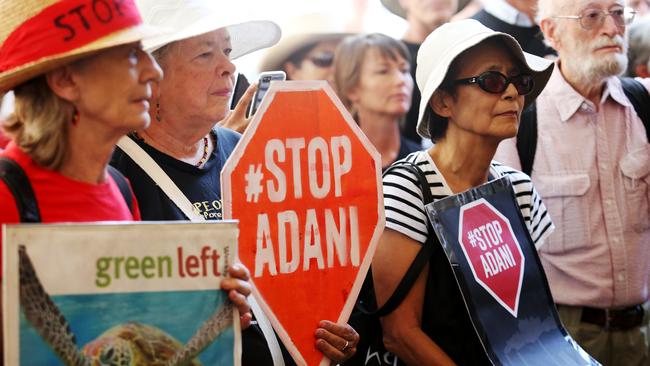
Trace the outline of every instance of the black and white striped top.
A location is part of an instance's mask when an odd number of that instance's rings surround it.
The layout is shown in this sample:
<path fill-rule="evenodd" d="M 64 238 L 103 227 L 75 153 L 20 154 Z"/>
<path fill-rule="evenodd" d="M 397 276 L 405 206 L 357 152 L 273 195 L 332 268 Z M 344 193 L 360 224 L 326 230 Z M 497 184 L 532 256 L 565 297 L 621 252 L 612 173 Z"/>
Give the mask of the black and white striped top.
<path fill-rule="evenodd" d="M 422 193 L 416 177 L 408 171 L 400 169 L 394 169 L 383 177 L 383 188 L 386 219 L 386 228 L 395 230 L 422 244 L 426 241 L 427 231 L 427 218 L 424 208 Z M 536 247 L 539 248 L 550 233 L 554 230 L 554 226 L 548 213 L 538 193 L 534 188 L 529 176 L 492 160 L 490 172 L 496 179 L 507 175 L 512 183 L 521 213 Z M 425 173 L 434 201 L 441 199 L 453 194 L 442 175 L 438 170 L 430 156 L 426 151 L 419 151 L 408 155 L 404 160 L 414 162 Z"/>

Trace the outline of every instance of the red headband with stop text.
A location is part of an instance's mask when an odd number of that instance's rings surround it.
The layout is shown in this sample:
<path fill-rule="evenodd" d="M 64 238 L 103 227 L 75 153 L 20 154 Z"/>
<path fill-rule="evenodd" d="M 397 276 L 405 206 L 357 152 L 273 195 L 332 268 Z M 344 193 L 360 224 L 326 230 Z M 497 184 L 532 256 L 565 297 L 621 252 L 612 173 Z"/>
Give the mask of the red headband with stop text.
<path fill-rule="evenodd" d="M 141 24 L 142 20 L 133 0 L 63 0 L 55 3 L 45 9 L 16 28 L 7 38 L 0 49 L 0 73 L 50 56 L 64 53 L 81 47 L 117 31 Z"/>

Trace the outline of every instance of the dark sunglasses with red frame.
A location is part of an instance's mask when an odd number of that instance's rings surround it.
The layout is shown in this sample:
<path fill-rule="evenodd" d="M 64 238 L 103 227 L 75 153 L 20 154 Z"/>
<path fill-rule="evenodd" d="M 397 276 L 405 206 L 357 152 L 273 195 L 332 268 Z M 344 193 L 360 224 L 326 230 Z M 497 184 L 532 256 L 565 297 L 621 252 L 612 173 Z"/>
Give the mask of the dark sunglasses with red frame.
<path fill-rule="evenodd" d="M 477 76 L 455 80 L 455 84 L 477 84 L 483 90 L 489 93 L 498 94 L 503 93 L 511 83 L 514 85 L 519 95 L 526 95 L 530 93 L 534 87 L 534 83 L 532 75 L 524 74 L 508 77 L 497 71 L 486 71 Z"/>

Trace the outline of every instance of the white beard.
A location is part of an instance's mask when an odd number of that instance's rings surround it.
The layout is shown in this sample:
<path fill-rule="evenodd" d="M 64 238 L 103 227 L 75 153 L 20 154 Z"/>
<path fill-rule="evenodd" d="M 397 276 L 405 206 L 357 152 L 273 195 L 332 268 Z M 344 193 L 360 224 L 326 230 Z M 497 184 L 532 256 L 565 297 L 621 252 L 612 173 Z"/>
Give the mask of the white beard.
<path fill-rule="evenodd" d="M 604 81 L 608 77 L 622 74 L 627 68 L 628 61 L 627 54 L 627 43 L 622 36 L 616 36 L 611 38 L 603 36 L 590 43 L 581 42 L 571 39 L 568 43 L 568 50 L 572 50 L 568 53 L 569 61 L 565 58 L 565 63 L 581 81 L 587 84 Z M 612 44 L 620 45 L 622 49 L 622 53 L 612 53 L 601 56 L 597 56 L 593 54 L 593 50 L 603 46 Z"/>

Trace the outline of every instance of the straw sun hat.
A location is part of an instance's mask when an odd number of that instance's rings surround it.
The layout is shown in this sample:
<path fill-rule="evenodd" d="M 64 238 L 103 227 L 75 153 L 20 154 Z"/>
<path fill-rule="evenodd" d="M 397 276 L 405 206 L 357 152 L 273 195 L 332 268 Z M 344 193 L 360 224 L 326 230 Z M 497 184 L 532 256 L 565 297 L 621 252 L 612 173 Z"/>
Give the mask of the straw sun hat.
<path fill-rule="evenodd" d="M 525 107 L 531 104 L 544 88 L 550 77 L 553 69 L 553 62 L 549 60 L 523 52 L 518 42 L 511 36 L 505 33 L 495 31 L 472 19 L 466 19 L 444 24 L 431 33 L 422 44 L 418 52 L 416 74 L 416 80 L 422 96 L 419 111 L 417 131 L 423 137 L 430 138 L 428 127 L 429 123 L 431 110 L 428 102 L 443 81 L 451 65 L 458 56 L 463 52 L 490 38 L 497 38 L 512 51 L 513 55 L 519 60 L 524 67 L 523 71 L 533 75 L 533 90 L 525 98 Z"/>
<path fill-rule="evenodd" d="M 230 6 L 227 2 L 212 0 L 137 0 L 138 7 L 146 24 L 171 27 L 174 32 L 146 40 L 143 43 L 146 50 L 152 52 L 170 43 L 201 35 L 222 28 L 227 28 L 231 41 L 232 51 L 230 55 L 232 60 L 257 50 L 271 46 L 279 41 L 281 33 L 278 25 L 270 21 L 245 21 L 238 19 L 240 15 L 228 10 Z"/>
<path fill-rule="evenodd" d="M 404 8 L 400 5 L 399 0 L 381 0 L 381 2 L 385 8 L 386 8 L 391 12 L 396 15 L 402 18 L 406 19 L 406 12 Z M 456 12 L 461 11 L 467 4 L 471 2 L 471 0 L 458 0 L 458 8 Z"/>
<path fill-rule="evenodd" d="M 2 13 L 0 20 L 0 94 L 12 89 L 18 85 L 39 75 L 100 50 L 137 41 L 163 33 L 164 29 L 144 25 L 133 0 L 91 2 L 82 0 L 0 0 L 0 9 Z"/>
<path fill-rule="evenodd" d="M 344 25 L 339 19 L 329 14 L 320 12 L 316 13 L 307 13 L 293 18 L 283 25 L 283 34 L 282 38 L 278 44 L 267 51 L 263 56 L 259 66 L 259 71 L 282 70 L 285 62 L 297 51 L 309 45 L 327 41 L 337 41 L 353 33 L 346 32 Z"/>

